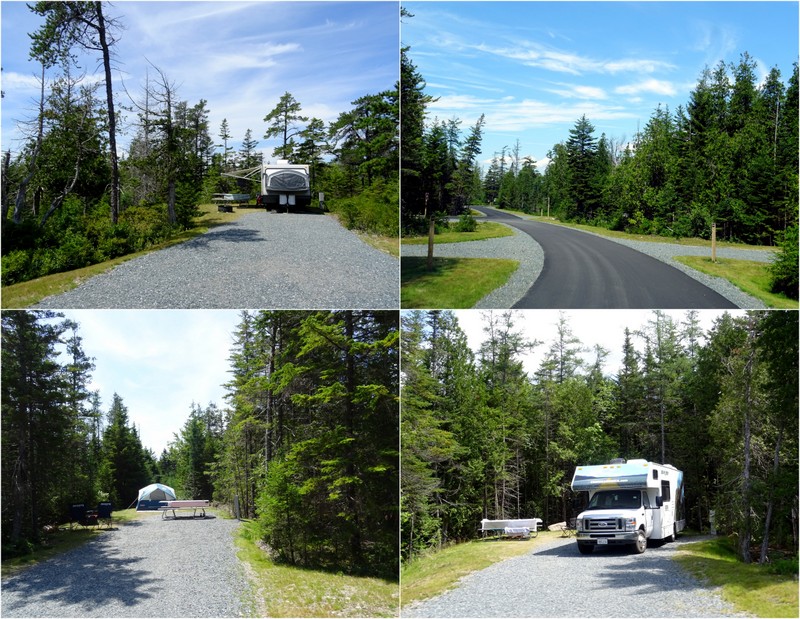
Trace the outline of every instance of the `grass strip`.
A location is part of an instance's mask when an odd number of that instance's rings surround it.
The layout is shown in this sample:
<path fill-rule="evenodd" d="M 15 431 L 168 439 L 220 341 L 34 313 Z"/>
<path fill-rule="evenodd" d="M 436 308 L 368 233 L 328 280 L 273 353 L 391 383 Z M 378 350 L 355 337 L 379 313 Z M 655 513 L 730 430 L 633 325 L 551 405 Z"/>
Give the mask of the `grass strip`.
<path fill-rule="evenodd" d="M 729 281 L 746 293 L 757 298 L 765 303 L 768 307 L 783 309 L 798 309 L 798 302 L 783 295 L 770 292 L 771 280 L 770 263 L 723 258 L 718 258 L 716 262 L 712 262 L 710 257 L 696 256 L 676 256 L 675 259 L 685 265 L 709 275 L 720 277 Z"/>
<path fill-rule="evenodd" d="M 434 240 L 435 244 L 463 242 L 483 240 L 494 238 L 499 238 L 513 235 L 515 231 L 507 226 L 492 222 L 479 222 L 476 231 L 472 232 L 458 232 L 451 230 L 437 234 Z M 426 245 L 428 242 L 427 234 L 423 236 L 405 237 L 402 240 L 402 244 L 413 245 Z"/>
<path fill-rule="evenodd" d="M 486 568 L 495 563 L 530 552 L 544 540 L 550 539 L 561 534 L 543 531 L 539 533 L 538 537 L 527 540 L 510 540 L 496 539 L 476 540 L 447 547 L 439 551 L 433 551 L 416 558 L 401 568 L 401 598 L 403 606 L 419 601 L 431 598 L 453 588 L 463 577 Z"/>
<path fill-rule="evenodd" d="M 504 259 L 472 258 L 434 258 L 432 271 L 427 271 L 427 259 L 423 257 L 401 257 L 401 306 L 406 309 L 415 308 L 441 308 L 462 309 L 471 308 L 488 293 L 505 284 L 519 266 L 519 261 Z"/>
<path fill-rule="evenodd" d="M 269 617 L 397 617 L 399 609 L 399 583 L 378 578 L 360 577 L 276 564 L 259 545 L 259 538 L 254 522 L 243 522 L 235 541 L 239 549 L 237 555 L 243 562 L 254 587 L 255 599 L 253 603 L 256 616 Z"/>
<path fill-rule="evenodd" d="M 735 606 L 736 610 L 760 617 L 798 617 L 798 593 L 797 574 L 778 574 L 771 572 L 768 566 L 756 564 L 744 564 L 737 559 L 732 542 L 726 538 L 718 538 L 710 540 L 686 544 L 675 559 L 687 570 L 702 581 L 710 585 L 721 588 L 722 597 Z"/>

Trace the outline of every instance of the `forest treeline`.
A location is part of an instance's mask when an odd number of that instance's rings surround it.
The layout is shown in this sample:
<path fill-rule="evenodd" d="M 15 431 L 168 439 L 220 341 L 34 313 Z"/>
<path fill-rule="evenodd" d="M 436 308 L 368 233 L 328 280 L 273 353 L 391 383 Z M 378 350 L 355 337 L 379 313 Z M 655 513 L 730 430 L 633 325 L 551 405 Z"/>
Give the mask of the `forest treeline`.
<path fill-rule="evenodd" d="M 108 412 L 101 411 L 98 394 L 87 391 L 94 363 L 82 351 L 78 325 L 49 312 L 8 311 L 2 315 L 2 537 L 4 557 L 25 552 L 40 541 L 43 525 L 66 522 L 69 503 L 111 500 L 116 510 L 131 506 L 142 486 L 158 481 L 173 486 L 180 498 L 206 498 L 258 523 L 261 536 L 279 562 L 397 579 L 398 571 L 399 329 L 397 312 L 344 311 L 334 312 L 242 312 L 231 352 L 227 407 L 191 405 L 186 423 L 158 458 L 141 444 L 121 397 L 115 394 Z"/>
<path fill-rule="evenodd" d="M 124 28 L 123 17 L 109 17 L 102 2 L 38 2 L 30 8 L 44 19 L 41 28 L 31 35 L 30 57 L 41 64 L 39 101 L 36 116 L 25 121 L 27 140 L 18 153 L 2 153 L 2 283 L 6 285 L 53 273 L 82 267 L 151 247 L 194 225 L 202 203 L 209 203 L 214 192 L 260 193 L 260 186 L 220 176 L 224 172 L 261 164 L 257 127 L 247 129 L 244 136 L 231 136 L 227 118 L 216 128 L 209 125 L 209 101 L 184 101 L 168 71 L 153 64 L 143 83 L 120 92 L 112 91 L 112 60 L 123 62 L 114 47 Z M 330 123 L 303 115 L 301 103 L 286 91 L 272 110 L 264 110 L 264 138 L 279 140 L 272 156 L 311 166 L 312 196 L 324 192 L 326 207 L 339 214 L 345 225 L 375 233 L 398 236 L 398 85 L 383 92 L 363 95 Z M 96 82 L 77 72 L 75 56 L 79 50 L 96 55 L 106 71 L 104 81 Z M 228 145 L 235 137 L 242 140 L 238 152 Z M 127 136 L 126 152 L 116 144 Z"/>
<path fill-rule="evenodd" d="M 708 530 L 711 509 L 719 533 L 736 535 L 742 559 L 764 561 L 769 549 L 780 548 L 796 555 L 798 539 L 798 315 L 789 311 L 753 312 L 739 318 L 724 313 L 707 332 L 700 329 L 697 312 L 687 312 L 680 322 L 657 310 L 645 325 L 627 327 L 618 345 L 623 354 L 620 368 L 605 368 L 608 351 L 596 346 L 590 351 L 572 332 L 567 316 L 559 315 L 556 337 L 550 342 L 533 341 L 522 335 L 521 322 L 540 318 L 517 312 L 486 312 L 483 324 L 484 338 L 479 350 L 473 353 L 454 313 L 447 311 L 415 311 L 402 314 L 402 466 L 401 481 L 402 555 L 407 561 L 427 549 L 477 537 L 481 519 L 542 518 L 546 525 L 576 517 L 579 503 L 570 486 L 576 465 L 608 463 L 613 457 L 640 458 L 674 465 L 685 473 L 687 523 L 691 528 Z M 530 372 L 523 369 L 523 357 L 535 349 L 545 350 L 540 364 Z"/>
<path fill-rule="evenodd" d="M 428 119 L 426 109 L 435 100 L 425 93 L 425 81 L 404 48 L 401 59 L 402 137 L 402 222 L 404 234 L 419 234 L 427 230 L 426 217 L 463 214 L 467 205 L 480 203 L 638 234 L 708 238 L 715 224 L 718 238 L 745 243 L 780 246 L 781 250 L 772 267 L 773 289 L 796 299 L 798 294 L 798 119 L 798 63 L 785 85 L 779 70 L 773 67 L 761 84 L 757 80 L 756 62 L 745 52 L 737 64 L 723 63 L 703 71 L 687 103 L 672 111 L 659 105 L 643 128 L 629 140 L 618 136 L 596 135 L 594 126 L 585 115 L 578 119 L 566 139 L 551 148 L 544 173 L 532 158 L 522 156 L 524 146 L 518 141 L 495 154 L 484 174 L 475 159 L 480 150 L 480 135 L 485 123 L 483 114 L 466 138 L 460 133 L 461 119 Z"/>
<path fill-rule="evenodd" d="M 66 522 L 71 502 L 95 505 L 100 501 L 111 501 L 116 509 L 123 509 L 135 503 L 139 489 L 151 482 L 156 474 L 157 464 L 153 453 L 143 447 L 137 430 L 131 423 L 123 399 L 115 393 L 108 411 L 104 411 L 98 393 L 88 390 L 95 362 L 84 353 L 78 324 L 52 312 L 3 311 L 2 318 L 1 406 L 2 410 L 2 553 L 4 558 L 26 553 L 42 540 L 44 526 Z"/>

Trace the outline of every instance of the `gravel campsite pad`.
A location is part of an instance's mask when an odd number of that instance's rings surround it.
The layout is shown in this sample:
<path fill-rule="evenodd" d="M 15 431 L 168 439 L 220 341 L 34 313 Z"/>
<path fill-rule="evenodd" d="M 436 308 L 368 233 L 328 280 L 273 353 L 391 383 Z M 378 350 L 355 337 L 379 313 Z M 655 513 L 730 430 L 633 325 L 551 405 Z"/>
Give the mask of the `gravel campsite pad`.
<path fill-rule="evenodd" d="M 399 260 L 368 245 L 330 216 L 315 214 L 266 212 L 260 210 L 244 214 L 236 221 L 216 227 L 194 239 L 126 262 L 70 291 L 44 299 L 37 308 L 199 308 L 350 309 L 354 308 L 393 309 L 399 306 Z"/>
<path fill-rule="evenodd" d="M 623 547 L 597 550 L 588 556 L 578 554 L 575 539 L 546 541 L 527 554 L 501 562 L 464 578 L 455 589 L 429 600 L 404 607 L 401 616 L 406 617 L 740 617 L 714 590 L 703 585 L 686 572 L 672 559 L 683 541 L 650 547 L 640 556 Z"/>
<path fill-rule="evenodd" d="M 142 515 L 134 521 L 101 533 L 84 545 L 28 569 L 2 582 L 1 613 L 2 617 L 233 617 L 246 616 L 249 587 L 244 571 L 235 555 L 234 533 L 239 521 L 210 516 L 194 519 L 162 520 L 159 513 Z"/>

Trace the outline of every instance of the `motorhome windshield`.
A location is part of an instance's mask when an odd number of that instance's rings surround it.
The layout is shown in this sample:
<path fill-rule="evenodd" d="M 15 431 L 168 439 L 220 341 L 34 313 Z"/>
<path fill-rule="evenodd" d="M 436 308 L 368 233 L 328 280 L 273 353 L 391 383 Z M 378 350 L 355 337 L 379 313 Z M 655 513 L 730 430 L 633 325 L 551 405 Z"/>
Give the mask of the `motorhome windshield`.
<path fill-rule="evenodd" d="M 592 497 L 588 505 L 587 510 L 605 509 L 638 509 L 641 505 L 641 492 L 638 490 L 614 490 L 612 491 L 600 491 L 595 493 Z"/>

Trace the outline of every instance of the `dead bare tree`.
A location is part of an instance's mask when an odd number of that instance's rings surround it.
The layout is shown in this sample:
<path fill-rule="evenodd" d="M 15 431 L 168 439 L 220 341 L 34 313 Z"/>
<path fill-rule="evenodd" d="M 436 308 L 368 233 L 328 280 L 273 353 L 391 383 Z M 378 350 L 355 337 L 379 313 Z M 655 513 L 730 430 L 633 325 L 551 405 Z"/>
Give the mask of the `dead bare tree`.
<path fill-rule="evenodd" d="M 36 131 L 35 144 L 29 160 L 28 171 L 20 183 L 17 192 L 14 210 L 12 218 L 14 223 L 19 224 L 22 219 L 22 215 L 27 199 L 27 189 L 37 169 L 37 160 L 42 147 L 44 124 L 45 88 L 45 63 L 43 62 L 41 67 L 40 88 L 40 94 L 38 106 L 38 115 L 36 121 Z M 3 221 L 6 220 L 8 206 L 5 206 L 3 216 Z"/>

